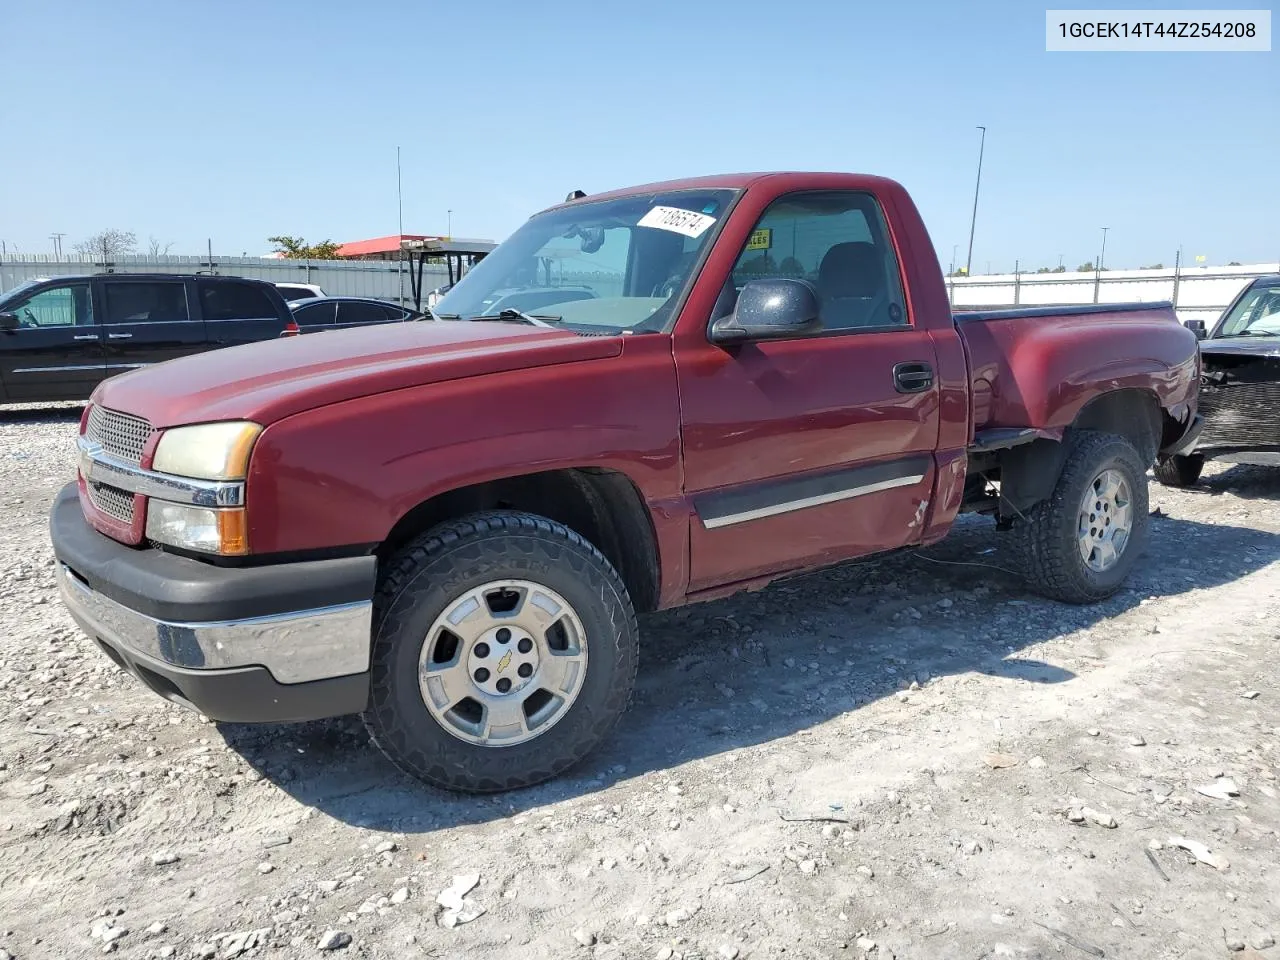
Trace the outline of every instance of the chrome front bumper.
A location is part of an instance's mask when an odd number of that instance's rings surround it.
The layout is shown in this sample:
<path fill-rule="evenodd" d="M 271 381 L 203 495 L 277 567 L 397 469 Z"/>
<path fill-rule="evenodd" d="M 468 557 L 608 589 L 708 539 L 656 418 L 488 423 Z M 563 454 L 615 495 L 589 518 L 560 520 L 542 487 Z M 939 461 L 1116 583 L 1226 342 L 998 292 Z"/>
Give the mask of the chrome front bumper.
<path fill-rule="evenodd" d="M 61 562 L 58 569 L 59 588 L 64 605 L 86 633 L 125 653 L 186 670 L 221 670 L 244 667 L 264 667 L 279 684 L 296 684 L 366 673 L 369 668 L 373 604 L 367 600 L 268 616 L 206 622 L 167 622 L 139 613 L 95 591 Z"/>

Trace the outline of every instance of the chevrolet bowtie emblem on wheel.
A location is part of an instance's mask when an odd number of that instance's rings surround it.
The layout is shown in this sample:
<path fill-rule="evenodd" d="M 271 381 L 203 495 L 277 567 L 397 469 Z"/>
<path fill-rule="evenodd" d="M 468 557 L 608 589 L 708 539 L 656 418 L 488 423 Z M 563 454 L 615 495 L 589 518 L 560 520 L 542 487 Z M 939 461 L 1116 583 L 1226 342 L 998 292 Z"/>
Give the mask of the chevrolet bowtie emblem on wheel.
<path fill-rule="evenodd" d="M 500 673 L 504 672 L 511 662 L 512 656 L 510 651 L 507 651 L 497 665 L 497 672 Z"/>

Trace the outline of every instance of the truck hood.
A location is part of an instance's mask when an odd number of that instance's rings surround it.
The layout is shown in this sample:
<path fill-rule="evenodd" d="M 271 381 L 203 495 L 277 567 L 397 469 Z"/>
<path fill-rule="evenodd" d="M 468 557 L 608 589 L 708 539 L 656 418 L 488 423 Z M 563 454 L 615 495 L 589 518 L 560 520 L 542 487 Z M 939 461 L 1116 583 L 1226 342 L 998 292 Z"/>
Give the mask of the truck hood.
<path fill-rule="evenodd" d="M 1241 357 L 1280 357 L 1280 337 L 1252 337 L 1247 336 L 1209 339 L 1200 342 L 1200 349 L 1203 356 L 1207 357 L 1218 356 Z"/>
<path fill-rule="evenodd" d="M 360 397 L 460 378 L 615 356 L 622 352 L 621 336 L 581 336 L 570 332 L 499 322 L 423 321 L 309 334 L 205 352 L 107 379 L 94 392 L 92 402 L 147 418 L 157 428 L 230 419 L 247 419 L 266 425 L 299 412 Z"/>

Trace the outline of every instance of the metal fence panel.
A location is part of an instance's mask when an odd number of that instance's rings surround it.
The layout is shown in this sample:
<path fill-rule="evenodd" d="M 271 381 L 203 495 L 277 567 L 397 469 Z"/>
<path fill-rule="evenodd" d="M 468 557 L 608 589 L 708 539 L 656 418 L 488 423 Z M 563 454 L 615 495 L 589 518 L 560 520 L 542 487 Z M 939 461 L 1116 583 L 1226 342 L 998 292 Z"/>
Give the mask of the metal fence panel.
<path fill-rule="evenodd" d="M 372 297 L 408 304 L 412 301 L 409 262 L 295 260 L 276 258 L 214 257 L 211 263 L 207 256 L 124 256 L 105 261 L 93 258 L 24 255 L 6 257 L 0 264 L 0 291 L 7 290 L 27 280 L 112 272 L 121 273 L 200 273 L 319 285 L 327 294 Z M 424 291 L 449 282 L 445 265 L 427 264 L 423 271 Z"/>
<path fill-rule="evenodd" d="M 1144 270 L 1105 270 L 1100 273 L 1013 274 L 947 278 L 952 305 L 957 309 L 985 309 L 1019 306 L 1172 301 L 1182 322 L 1192 319 L 1215 320 L 1248 283 L 1259 276 L 1280 273 L 1280 262 L 1227 267 L 1179 267 Z"/>

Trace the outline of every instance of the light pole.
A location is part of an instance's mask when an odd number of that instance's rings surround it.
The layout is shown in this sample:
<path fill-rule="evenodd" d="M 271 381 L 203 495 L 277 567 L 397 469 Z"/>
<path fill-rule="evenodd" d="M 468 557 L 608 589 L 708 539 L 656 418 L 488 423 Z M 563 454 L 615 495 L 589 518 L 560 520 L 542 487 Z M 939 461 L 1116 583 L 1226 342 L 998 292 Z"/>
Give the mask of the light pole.
<path fill-rule="evenodd" d="M 978 164 L 973 211 L 971 221 L 971 228 L 966 266 L 966 275 L 971 275 L 972 257 L 974 234 L 976 226 L 976 213 L 977 209 L 984 149 L 986 126 L 978 126 L 977 129 L 981 130 L 980 149 Z"/>
<path fill-rule="evenodd" d="M 452 229 L 451 225 L 452 215 L 452 211 L 450 208 L 447 212 L 447 238 L 452 240 Z"/>
<path fill-rule="evenodd" d="M 958 244 L 953 244 L 953 249 L 950 268 L 949 275 L 954 275 L 955 269 L 955 263 L 958 251 Z"/>
<path fill-rule="evenodd" d="M 1110 228 L 1105 226 L 1101 228 L 1102 232 L 1102 242 L 1098 265 L 1098 271 L 1100 272 L 1103 267 L 1105 256 L 1105 250 L 1107 237 L 1107 233 Z"/>

